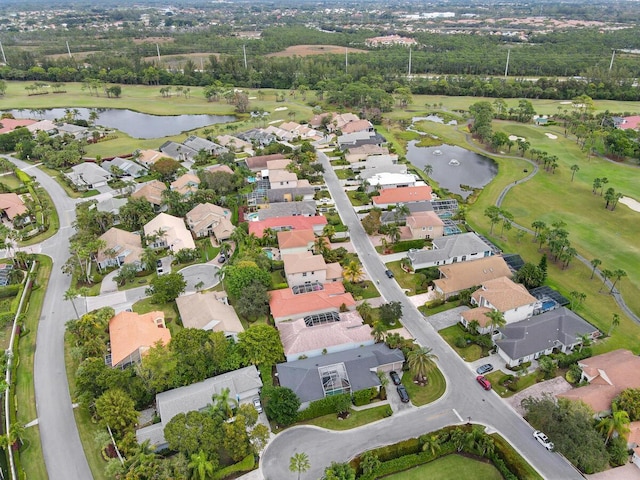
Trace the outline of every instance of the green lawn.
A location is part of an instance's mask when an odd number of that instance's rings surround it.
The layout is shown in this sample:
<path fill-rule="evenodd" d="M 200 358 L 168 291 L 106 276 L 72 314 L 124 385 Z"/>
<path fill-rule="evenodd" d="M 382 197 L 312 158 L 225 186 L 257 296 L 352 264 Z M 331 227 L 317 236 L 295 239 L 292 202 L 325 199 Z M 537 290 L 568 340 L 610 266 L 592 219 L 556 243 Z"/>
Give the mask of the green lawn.
<path fill-rule="evenodd" d="M 123 285 L 117 287 L 120 292 L 121 291 L 149 285 L 152 280 L 156 277 L 156 272 L 153 272 L 146 275 L 140 276 L 136 276 L 133 282 L 128 282 Z"/>
<path fill-rule="evenodd" d="M 313 425 L 333 430 L 347 430 L 380 420 L 387 417 L 389 407 L 387 404 L 359 411 L 352 410 L 350 416 L 344 420 L 339 420 L 336 414 L 331 414 L 312 419 L 303 424 Z"/>
<path fill-rule="evenodd" d="M 460 479 L 469 480 L 473 479 L 484 480 L 502 480 L 503 478 L 499 471 L 489 462 L 472 459 L 461 455 L 451 454 L 428 463 L 408 470 L 384 477 L 385 480 L 439 480 Z"/>
<path fill-rule="evenodd" d="M 396 261 L 385 264 L 387 268 L 393 272 L 395 280 L 399 283 L 398 284 L 402 289 L 407 291 L 407 295 L 411 296 L 416 294 L 415 275 L 404 271 L 401 267 L 401 261 Z"/>
<path fill-rule="evenodd" d="M 52 262 L 50 257 L 39 255 L 37 257 L 40 264 L 36 280 L 40 287 L 32 291 L 29 301 L 29 307 L 25 315 L 24 328 L 29 332 L 19 338 L 19 357 L 16 378 L 16 388 L 17 422 L 23 425 L 37 418 L 33 377 L 34 357 L 36 345 L 36 334 L 41 312 L 43 301 L 52 267 Z M 42 479 L 48 479 L 39 434 L 39 430 L 36 426 L 25 430 L 24 440 L 27 446 L 20 451 L 21 463 L 27 478 Z"/>
<path fill-rule="evenodd" d="M 428 316 L 443 312 L 460 306 L 459 301 L 449 301 L 440 305 L 430 308 L 425 307 L 424 305 L 418 308 L 424 315 Z"/>
<path fill-rule="evenodd" d="M 142 314 L 154 311 L 162 311 L 165 315 L 165 323 L 173 335 L 183 328 L 178 322 L 179 315 L 175 301 L 163 304 L 153 304 L 150 297 L 149 298 L 145 298 L 133 304 L 132 309 L 135 313 Z"/>
<path fill-rule="evenodd" d="M 484 352 L 482 347 L 476 344 L 470 344 L 466 347 L 462 348 L 456 347 L 454 343 L 456 338 L 465 334 L 465 331 L 460 324 L 456 324 L 441 330 L 438 332 L 449 345 L 453 349 L 457 352 L 460 357 L 467 362 L 473 362 L 485 356 L 487 356 L 488 352 Z"/>
<path fill-rule="evenodd" d="M 533 372 L 521 378 L 518 382 L 518 387 L 516 391 L 512 391 L 498 383 L 500 379 L 506 374 L 501 371 L 495 371 L 484 376 L 491 382 L 493 390 L 497 392 L 501 397 L 506 398 L 511 396 L 537 383 L 538 372 Z M 516 376 L 516 372 L 509 372 L 513 375 Z"/>
<path fill-rule="evenodd" d="M 9 173 L 11 174 L 3 174 L 0 178 L 0 184 L 2 184 L 8 187 L 9 189 L 14 190 L 18 188 L 22 185 L 22 182 L 18 179 L 14 173 Z"/>
<path fill-rule="evenodd" d="M 440 370 L 436 368 L 429 373 L 427 385 L 423 387 L 417 385 L 413 383 L 413 375 L 409 372 L 405 372 L 402 377 L 402 383 L 406 388 L 413 405 L 418 406 L 422 406 L 433 402 L 442 396 L 446 389 L 446 382 Z M 389 386 L 388 389 L 391 390 L 393 386 Z M 394 391 L 389 394 L 395 393 Z"/>
<path fill-rule="evenodd" d="M 39 234 L 34 237 L 18 243 L 21 246 L 30 246 L 41 242 L 51 237 L 58 232 L 60 223 L 58 213 L 56 208 L 52 208 L 48 210 L 49 220 L 49 226 L 47 230 Z M 38 196 L 48 200 L 48 205 L 54 205 L 47 191 L 40 187 L 37 191 Z"/>
<path fill-rule="evenodd" d="M 355 178 L 355 173 L 349 168 L 343 168 L 345 169 L 339 168 L 341 169 L 334 169 L 335 172 L 339 180 L 340 179 L 345 180 L 349 178 Z"/>

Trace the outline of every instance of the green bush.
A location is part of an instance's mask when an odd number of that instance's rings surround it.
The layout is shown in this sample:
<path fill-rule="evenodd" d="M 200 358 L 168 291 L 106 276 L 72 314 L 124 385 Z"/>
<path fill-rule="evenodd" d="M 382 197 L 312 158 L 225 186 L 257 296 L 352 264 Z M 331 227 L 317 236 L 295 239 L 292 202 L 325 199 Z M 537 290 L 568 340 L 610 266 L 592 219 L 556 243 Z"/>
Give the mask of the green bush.
<path fill-rule="evenodd" d="M 464 348 L 467 346 L 467 342 L 465 338 L 462 336 L 457 336 L 454 341 L 454 343 L 455 347 L 460 348 Z"/>
<path fill-rule="evenodd" d="M 528 369 L 531 365 L 531 361 L 523 363 L 523 364 L 511 367 L 507 365 L 506 368 L 512 371 L 514 371 L 516 372 Z"/>
<path fill-rule="evenodd" d="M 512 382 L 514 379 L 515 378 L 514 375 L 508 374 L 501 376 L 498 382 L 500 384 L 504 386 L 505 385 L 508 383 Z"/>
<path fill-rule="evenodd" d="M 394 253 L 399 253 L 408 251 L 411 249 L 423 249 L 427 241 L 423 239 L 418 239 L 416 240 L 412 240 L 402 241 L 397 243 L 393 245 L 392 249 Z"/>
<path fill-rule="evenodd" d="M 0 287 L 0 298 L 3 298 L 12 297 L 16 296 L 21 288 L 21 284 L 16 284 L 14 285 L 9 285 Z"/>
<path fill-rule="evenodd" d="M 592 356 L 592 350 L 590 347 L 586 347 L 579 351 L 575 351 L 569 355 L 563 354 L 558 356 L 557 361 L 559 368 L 567 368 L 573 364 L 577 363 L 579 361 Z"/>
<path fill-rule="evenodd" d="M 214 473 L 213 478 L 215 480 L 221 480 L 234 474 L 239 473 L 245 473 L 253 470 L 256 468 L 255 461 L 255 457 L 252 453 L 239 462 L 224 468 Z M 239 475 L 234 475 L 233 478 L 235 478 Z"/>
<path fill-rule="evenodd" d="M 353 393 L 353 403 L 357 406 L 361 406 L 369 404 L 373 398 L 377 395 L 377 390 L 374 388 L 367 388 L 369 389 L 360 390 Z"/>
<path fill-rule="evenodd" d="M 438 307 L 444 305 L 445 301 L 442 299 L 437 299 L 430 301 L 425 304 L 426 308 L 428 308 L 429 309 Z"/>
<path fill-rule="evenodd" d="M 299 422 L 308 420 L 322 416 L 336 413 L 336 398 L 339 396 L 330 396 L 310 403 L 306 409 L 298 413 L 297 421 Z"/>

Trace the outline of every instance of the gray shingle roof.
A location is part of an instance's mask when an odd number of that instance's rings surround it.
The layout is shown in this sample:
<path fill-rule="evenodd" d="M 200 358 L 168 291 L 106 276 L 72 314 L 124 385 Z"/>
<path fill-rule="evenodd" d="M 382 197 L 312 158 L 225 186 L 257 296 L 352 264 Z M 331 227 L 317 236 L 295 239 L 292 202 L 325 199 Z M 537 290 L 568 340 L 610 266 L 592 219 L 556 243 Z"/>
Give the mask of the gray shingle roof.
<path fill-rule="evenodd" d="M 111 167 L 116 167 L 122 170 L 126 175 L 130 175 L 134 177 L 145 175 L 147 172 L 146 168 L 130 160 L 125 159 L 117 157 L 110 160 L 102 162 L 101 167 L 108 172 L 111 173 Z"/>
<path fill-rule="evenodd" d="M 196 151 L 204 150 L 210 153 L 214 154 L 218 154 L 228 152 L 228 149 L 216 143 L 200 137 L 194 136 L 190 136 L 182 143 L 186 146 Z"/>
<path fill-rule="evenodd" d="M 597 332 L 597 328 L 591 325 L 569 309 L 562 307 L 525 320 L 507 325 L 499 330 L 506 337 L 495 342 L 511 359 L 517 359 L 540 352 L 558 345 L 571 345 L 576 343 L 581 335 Z"/>
<path fill-rule="evenodd" d="M 198 152 L 192 148 L 182 144 L 175 142 L 171 141 L 167 141 L 161 146 L 159 150 L 163 153 L 172 158 L 178 161 L 192 161 Z"/>
<path fill-rule="evenodd" d="M 273 203 L 269 205 L 269 208 L 258 210 L 258 220 L 264 220 L 270 218 L 289 216 L 312 216 L 316 215 L 317 209 L 315 201 L 311 200 L 306 201 L 292 202 L 285 202 Z"/>
<path fill-rule="evenodd" d="M 288 198 L 295 198 L 296 196 L 300 196 L 311 195 L 315 193 L 315 189 L 310 186 L 308 187 L 282 188 L 274 189 L 270 189 L 266 192 L 269 202 L 286 202 Z"/>
<path fill-rule="evenodd" d="M 461 234 L 442 237 L 433 240 L 433 250 L 422 250 L 415 252 L 409 252 L 408 256 L 413 265 L 446 260 L 455 257 L 466 255 L 476 254 L 491 250 L 491 248 L 474 233 L 470 232 Z"/>
<path fill-rule="evenodd" d="M 279 364 L 276 366 L 281 386 L 291 388 L 303 403 L 324 398 L 324 393 L 321 379 L 318 371 L 319 367 L 340 363 L 344 363 L 349 379 L 352 392 L 379 386 L 380 382 L 375 372 L 376 368 L 391 363 L 404 361 L 404 356 L 399 349 L 390 349 L 384 344 L 380 343 L 373 345 L 296 361 Z"/>

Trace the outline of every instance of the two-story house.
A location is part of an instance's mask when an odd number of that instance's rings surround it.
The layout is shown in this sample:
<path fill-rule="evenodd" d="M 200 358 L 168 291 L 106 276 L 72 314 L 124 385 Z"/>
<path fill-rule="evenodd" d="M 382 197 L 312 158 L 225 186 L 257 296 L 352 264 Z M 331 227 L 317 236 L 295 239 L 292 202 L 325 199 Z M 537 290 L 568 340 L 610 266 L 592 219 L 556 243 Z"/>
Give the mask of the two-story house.
<path fill-rule="evenodd" d="M 416 212 L 406 217 L 406 225 L 409 229 L 413 239 L 433 239 L 441 237 L 444 235 L 444 222 L 434 211 L 424 211 L 422 212 Z"/>
<path fill-rule="evenodd" d="M 186 222 L 195 237 L 200 238 L 207 237 L 213 235 L 219 242 L 229 239 L 235 228 L 231 222 L 231 216 L 232 214 L 230 210 L 210 203 L 204 203 L 196 206 L 186 214 Z"/>
<path fill-rule="evenodd" d="M 290 287 L 305 285 L 321 284 L 342 281 L 342 268 L 339 263 L 334 263 L 326 264 L 322 255 L 315 255 L 309 251 L 306 251 L 295 254 L 282 255 L 285 273 L 287 281 Z"/>

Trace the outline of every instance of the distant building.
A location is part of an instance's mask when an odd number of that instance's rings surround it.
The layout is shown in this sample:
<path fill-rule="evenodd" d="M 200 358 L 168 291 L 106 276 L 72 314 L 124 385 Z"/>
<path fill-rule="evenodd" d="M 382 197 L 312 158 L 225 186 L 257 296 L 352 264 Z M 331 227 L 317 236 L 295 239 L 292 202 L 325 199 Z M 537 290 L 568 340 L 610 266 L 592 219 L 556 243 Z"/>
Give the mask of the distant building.
<path fill-rule="evenodd" d="M 399 35 L 385 35 L 387 36 L 382 36 L 366 39 L 365 43 L 369 46 L 376 47 L 383 46 L 398 45 L 407 46 L 416 45 L 417 41 L 413 38 L 403 37 Z"/>

